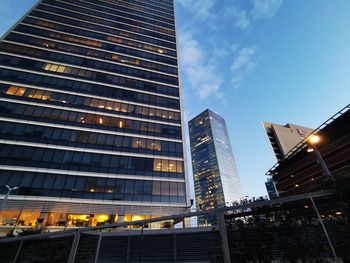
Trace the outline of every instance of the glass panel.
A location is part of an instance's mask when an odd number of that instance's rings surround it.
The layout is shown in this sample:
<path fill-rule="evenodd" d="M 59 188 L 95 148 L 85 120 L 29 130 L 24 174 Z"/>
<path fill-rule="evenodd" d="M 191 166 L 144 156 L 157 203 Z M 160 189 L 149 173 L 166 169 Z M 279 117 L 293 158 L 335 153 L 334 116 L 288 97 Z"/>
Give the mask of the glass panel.
<path fill-rule="evenodd" d="M 68 217 L 68 222 L 67 226 L 70 227 L 89 227 L 90 215 L 84 214 L 86 215 L 79 215 L 69 214 Z"/>
<path fill-rule="evenodd" d="M 36 224 L 37 219 L 40 217 L 40 212 L 30 211 L 23 211 L 20 216 L 18 223 L 18 226 L 35 226 Z"/>
<path fill-rule="evenodd" d="M 14 226 L 16 224 L 18 217 L 20 213 L 19 211 L 1 211 L 0 214 L 0 226 Z"/>
<path fill-rule="evenodd" d="M 159 195 L 161 194 L 160 183 L 161 182 L 155 181 L 153 183 L 153 189 L 152 194 L 155 195 Z"/>

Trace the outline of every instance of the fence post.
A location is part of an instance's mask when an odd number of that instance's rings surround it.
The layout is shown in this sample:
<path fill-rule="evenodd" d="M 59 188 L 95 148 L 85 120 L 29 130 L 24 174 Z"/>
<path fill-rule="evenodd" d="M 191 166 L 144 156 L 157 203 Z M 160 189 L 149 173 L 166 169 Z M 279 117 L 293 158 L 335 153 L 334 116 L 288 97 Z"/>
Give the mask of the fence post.
<path fill-rule="evenodd" d="M 216 215 L 218 218 L 218 225 L 219 227 L 221 240 L 223 252 L 224 252 L 224 263 L 231 263 L 230 254 L 229 248 L 227 235 L 225 217 L 224 218 L 224 213 L 223 211 L 219 211 Z"/>
<path fill-rule="evenodd" d="M 173 262 L 177 262 L 177 241 L 176 237 L 177 237 L 175 233 L 173 235 Z"/>
<path fill-rule="evenodd" d="M 310 199 L 314 208 L 316 212 L 321 225 L 323 229 L 325 234 L 330 247 L 334 258 L 335 262 L 337 262 L 338 258 L 337 256 L 331 240 L 329 236 L 328 232 L 324 224 L 317 207 L 316 206 L 312 196 L 310 196 Z"/>
<path fill-rule="evenodd" d="M 99 233 L 98 246 L 97 244 L 95 259 L 95 263 L 99 262 L 98 261 L 99 254 L 101 242 L 102 237 L 102 233 Z"/>
<path fill-rule="evenodd" d="M 21 248 L 22 248 L 23 240 L 20 242 L 20 244 L 17 251 L 13 262 L 16 263 L 17 259 L 18 259 Z"/>
<path fill-rule="evenodd" d="M 71 248 L 69 256 L 67 263 L 74 263 L 77 250 L 79 243 L 81 233 L 79 230 L 75 232 Z"/>

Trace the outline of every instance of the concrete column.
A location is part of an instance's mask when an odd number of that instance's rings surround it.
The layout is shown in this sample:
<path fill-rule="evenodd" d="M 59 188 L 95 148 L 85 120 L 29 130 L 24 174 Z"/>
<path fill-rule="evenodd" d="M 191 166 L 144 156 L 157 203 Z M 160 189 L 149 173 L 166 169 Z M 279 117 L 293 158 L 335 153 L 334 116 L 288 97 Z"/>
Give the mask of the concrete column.
<path fill-rule="evenodd" d="M 80 233 L 81 235 L 80 231 L 76 231 L 74 234 L 74 236 L 70 252 L 69 257 L 67 263 L 74 263 L 76 254 L 78 248 L 80 237 Z"/>
<path fill-rule="evenodd" d="M 230 253 L 229 248 L 227 235 L 226 226 L 224 215 L 224 212 L 221 211 L 216 214 L 218 223 L 218 228 L 219 226 L 221 240 L 223 252 L 224 252 L 224 263 L 231 263 L 230 257 Z"/>

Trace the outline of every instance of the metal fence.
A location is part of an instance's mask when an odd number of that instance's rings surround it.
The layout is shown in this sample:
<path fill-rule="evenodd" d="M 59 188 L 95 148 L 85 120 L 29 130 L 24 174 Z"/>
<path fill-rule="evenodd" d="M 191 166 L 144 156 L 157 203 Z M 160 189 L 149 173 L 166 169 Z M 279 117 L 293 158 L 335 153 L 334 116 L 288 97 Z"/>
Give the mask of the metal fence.
<path fill-rule="evenodd" d="M 350 233 L 347 206 L 343 204 L 342 200 L 331 192 L 318 192 L 269 201 L 247 201 L 241 204 L 205 212 L 197 212 L 133 222 L 36 235 L 0 240 L 0 246 L 1 262 L 199 262 L 298 262 L 350 262 Z M 173 220 L 178 222 L 183 219 L 198 216 L 209 216 L 215 220 L 212 226 L 192 228 L 151 230 L 146 228 L 149 223 L 162 221 Z"/>

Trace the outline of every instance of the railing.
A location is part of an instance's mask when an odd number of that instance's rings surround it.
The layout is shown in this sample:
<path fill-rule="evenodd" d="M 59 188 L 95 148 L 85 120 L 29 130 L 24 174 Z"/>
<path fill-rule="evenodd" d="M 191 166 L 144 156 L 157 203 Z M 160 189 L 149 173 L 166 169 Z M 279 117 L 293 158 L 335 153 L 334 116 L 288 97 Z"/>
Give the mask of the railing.
<path fill-rule="evenodd" d="M 292 156 L 303 149 L 307 147 L 307 143 L 306 143 L 310 136 L 317 134 L 319 132 L 339 117 L 346 113 L 346 112 L 350 110 L 350 104 L 349 104 L 342 109 L 331 117 L 310 133 L 307 137 L 302 140 L 285 155 L 282 161 L 289 159 Z M 279 166 L 280 162 L 277 162 L 267 173 L 266 171 L 266 175 L 270 176 L 274 174 L 275 169 Z"/>
<path fill-rule="evenodd" d="M 338 246 L 334 244 L 334 236 L 339 234 L 334 227 L 329 228 L 327 222 L 321 217 L 326 215 L 327 209 L 322 208 L 332 199 L 333 193 L 324 191 L 265 201 L 257 201 L 208 211 L 194 212 L 139 221 L 70 230 L 60 232 L 10 238 L 0 240 L 0 252 L 2 256 L 3 262 L 141 262 L 185 262 L 189 260 L 196 262 L 223 262 L 228 263 L 232 261 L 239 262 L 239 258 L 249 259 L 252 255 L 266 255 L 257 248 L 262 244 L 269 244 L 268 251 L 271 259 L 275 259 L 293 249 L 280 247 L 284 241 L 289 247 L 301 238 L 307 240 L 323 238 L 321 247 L 325 249 L 322 255 L 331 259 L 337 257 Z M 146 228 L 149 223 L 173 220 L 178 222 L 198 216 L 212 216 L 214 220 L 211 226 L 205 227 L 187 228 L 185 224 L 182 229 L 166 229 L 152 230 Z M 313 222 L 309 224 L 292 224 L 298 234 L 291 238 L 283 232 L 291 214 L 295 221 Z M 286 237 L 282 243 L 275 241 L 282 237 Z M 254 239 L 258 246 L 253 248 L 251 243 Z M 320 210 L 311 203 L 318 202 Z M 265 240 L 261 233 L 265 233 L 269 238 Z M 131 227 L 137 227 L 137 229 L 127 229 Z M 328 202 L 322 202 L 326 197 Z M 304 234 L 302 229 L 308 229 Z M 331 204 L 332 209 L 337 205 Z M 278 219 L 283 214 L 283 219 Z M 254 257 L 253 261 L 259 259 Z"/>

